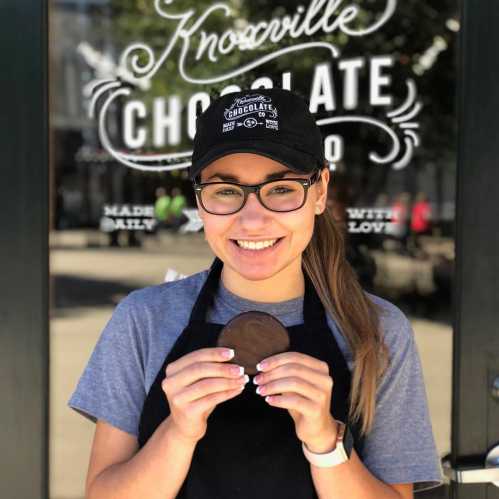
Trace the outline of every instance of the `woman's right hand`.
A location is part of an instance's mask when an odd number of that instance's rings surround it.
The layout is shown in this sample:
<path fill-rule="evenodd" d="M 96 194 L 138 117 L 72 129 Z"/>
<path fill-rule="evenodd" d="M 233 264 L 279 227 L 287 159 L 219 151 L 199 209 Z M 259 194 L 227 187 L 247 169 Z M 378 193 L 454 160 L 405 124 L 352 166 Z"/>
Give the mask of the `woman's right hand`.
<path fill-rule="evenodd" d="M 233 356 L 224 356 L 230 349 L 223 347 L 213 347 L 192 351 L 166 366 L 166 377 L 162 382 L 162 388 L 168 400 L 172 423 L 181 436 L 196 442 L 205 435 L 207 427 L 207 419 L 218 403 L 234 397 L 240 393 L 248 381 L 248 376 L 243 374 L 243 368 L 234 364 L 227 363 Z"/>

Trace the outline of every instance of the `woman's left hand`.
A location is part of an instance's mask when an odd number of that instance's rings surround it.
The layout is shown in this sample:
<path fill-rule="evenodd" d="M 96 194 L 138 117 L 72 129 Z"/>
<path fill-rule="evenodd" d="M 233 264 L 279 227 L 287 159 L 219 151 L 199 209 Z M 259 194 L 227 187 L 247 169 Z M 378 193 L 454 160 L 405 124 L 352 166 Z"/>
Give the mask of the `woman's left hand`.
<path fill-rule="evenodd" d="M 327 363 L 318 359 L 302 353 L 289 351 L 268 357 L 261 362 L 261 372 L 254 378 L 259 387 L 259 393 L 266 398 L 268 404 L 277 407 L 286 408 L 294 421 L 297 436 L 307 446 L 310 451 L 319 453 L 331 451 L 335 445 L 337 433 L 337 424 L 330 411 L 333 384 L 333 380 L 329 374 L 329 367 Z"/>

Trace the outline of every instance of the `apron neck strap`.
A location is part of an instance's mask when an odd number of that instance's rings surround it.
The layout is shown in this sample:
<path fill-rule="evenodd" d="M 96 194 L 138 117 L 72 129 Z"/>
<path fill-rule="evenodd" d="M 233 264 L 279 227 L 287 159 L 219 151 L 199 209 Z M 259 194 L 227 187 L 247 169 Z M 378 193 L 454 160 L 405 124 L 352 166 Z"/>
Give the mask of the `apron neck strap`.
<path fill-rule="evenodd" d="M 219 280 L 223 266 L 223 262 L 216 256 L 213 262 L 212 262 L 208 276 L 203 286 L 191 311 L 190 322 L 197 321 L 204 321 L 208 310 L 212 304 L 219 285 Z"/>
<path fill-rule="evenodd" d="M 199 294 L 191 312 L 190 321 L 205 322 L 207 311 L 213 303 L 219 284 L 223 263 L 217 256 L 211 264 L 208 276 Z M 305 282 L 305 289 L 303 307 L 304 322 L 321 322 L 327 325 L 325 311 L 313 284 L 306 271 L 303 270 Z"/>
<path fill-rule="evenodd" d="M 327 327 L 327 321 L 324 307 L 310 278 L 304 268 L 303 271 L 305 282 L 305 288 L 303 310 L 304 321 L 309 323 L 312 322 L 320 322 Z"/>

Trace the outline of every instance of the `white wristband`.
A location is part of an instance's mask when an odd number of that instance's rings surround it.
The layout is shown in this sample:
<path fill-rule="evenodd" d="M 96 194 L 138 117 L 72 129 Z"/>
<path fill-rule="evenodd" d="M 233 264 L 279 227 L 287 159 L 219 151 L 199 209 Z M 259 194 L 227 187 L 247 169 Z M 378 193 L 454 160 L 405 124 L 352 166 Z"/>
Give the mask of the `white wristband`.
<path fill-rule="evenodd" d="M 332 467 L 345 462 L 349 459 L 347 454 L 343 445 L 343 438 L 345 431 L 345 425 L 343 422 L 336 420 L 339 428 L 335 447 L 332 451 L 325 453 L 314 453 L 307 449 L 306 445 L 302 441 L 302 448 L 305 456 L 310 463 L 319 467 Z"/>

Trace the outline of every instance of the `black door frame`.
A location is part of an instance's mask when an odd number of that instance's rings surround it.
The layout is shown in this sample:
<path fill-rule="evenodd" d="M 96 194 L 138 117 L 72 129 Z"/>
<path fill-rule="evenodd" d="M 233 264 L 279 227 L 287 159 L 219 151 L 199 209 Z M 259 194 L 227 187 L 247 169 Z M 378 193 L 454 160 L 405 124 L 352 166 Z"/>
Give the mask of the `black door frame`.
<path fill-rule="evenodd" d="M 0 213 L 1 240 L 0 249 L 0 271 L 3 293 L 0 303 L 0 389 L 3 409 L 0 413 L 0 427 L 6 429 L 2 434 L 0 493 L 1 498 L 35 497 L 48 498 L 49 458 L 49 254 L 48 250 L 49 206 L 48 63 L 48 0 L 3 0 L 0 4 L 0 26 L 3 42 L 4 66 L 0 80 L 0 93 L 4 104 L 0 118 L 0 148 L 2 155 L 0 190 L 3 208 Z M 454 305 L 454 323 L 452 441 L 451 462 L 453 466 L 478 465 L 492 445 L 499 442 L 499 424 L 494 427 L 491 421 L 499 421 L 499 403 L 493 400 L 489 390 L 492 379 L 499 374 L 499 336 L 496 331 L 499 320 L 499 240 L 497 227 L 499 191 L 499 74 L 499 62 L 493 47 L 499 47 L 499 2 L 495 0 L 463 0 L 461 8 L 460 63 L 458 70 L 458 99 L 459 135 L 456 216 L 456 263 Z M 499 489 L 490 485 L 453 485 L 418 494 L 427 497 L 447 497 L 483 499 L 499 498 Z"/>
<path fill-rule="evenodd" d="M 2 69 L 0 75 L 0 91 L 2 106 L 0 113 L 0 140 L 1 162 L 0 192 L 2 208 L 0 212 L 0 271 L 2 290 L 0 305 L 0 392 L 2 396 L 0 415 L 1 440 L 0 465 L 0 497 L 7 499 L 22 498 L 47 498 L 49 483 L 49 340 L 48 317 L 49 304 L 48 215 L 49 211 L 48 110 L 48 0 L 1 0 L 0 5 L 0 34 L 2 53 Z"/>
<path fill-rule="evenodd" d="M 455 469 L 471 467 L 483 468 L 486 453 L 495 445 L 499 445 L 499 401 L 494 400 L 491 393 L 491 381 L 499 375 L 499 233 L 498 229 L 499 207 L 499 58 L 496 51 L 499 46 L 499 3 L 495 0 L 464 0 L 461 7 L 460 61 L 458 71 L 458 111 L 459 121 L 458 164 L 456 210 L 456 270 L 455 274 L 452 405 L 450 462 Z M 452 481 L 451 496 L 457 499 L 499 499 L 499 488 L 489 484 L 459 484 Z"/>

